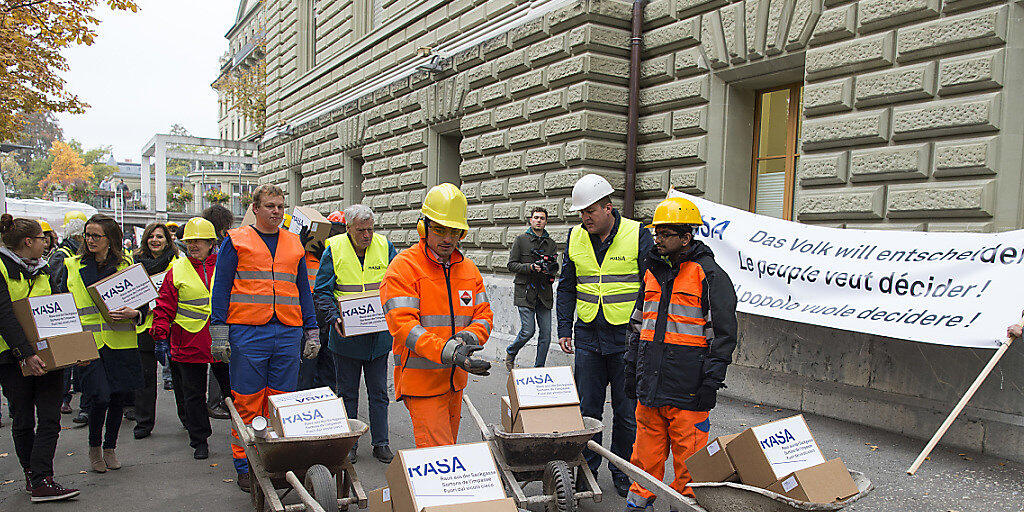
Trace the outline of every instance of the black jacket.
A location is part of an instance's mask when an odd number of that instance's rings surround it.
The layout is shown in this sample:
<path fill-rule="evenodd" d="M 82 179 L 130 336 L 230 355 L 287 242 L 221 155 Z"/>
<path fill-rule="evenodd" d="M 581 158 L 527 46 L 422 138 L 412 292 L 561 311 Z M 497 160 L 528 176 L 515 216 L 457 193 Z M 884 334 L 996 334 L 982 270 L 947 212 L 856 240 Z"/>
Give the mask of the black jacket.
<path fill-rule="evenodd" d="M 629 326 L 628 347 L 626 358 L 627 372 L 635 372 L 637 385 L 637 399 L 644 405 L 650 407 L 670 406 L 696 411 L 695 394 L 702 385 L 717 389 L 723 387 L 727 368 L 730 363 L 737 340 L 736 298 L 734 287 L 729 277 L 716 263 L 711 249 L 702 242 L 695 240 L 691 251 L 682 259 L 700 264 L 705 276 L 701 283 L 700 305 L 707 325 L 708 348 L 664 343 L 668 306 L 671 300 L 672 284 L 678 273 L 679 267 L 673 267 L 664 259 L 654 254 L 648 256 L 647 269 L 661 285 L 663 291 L 658 308 L 658 320 L 655 325 L 654 340 L 650 342 L 641 340 L 639 335 L 645 290 L 643 282 Z"/>
<path fill-rule="evenodd" d="M 0 362 L 8 363 L 17 360 L 24 359 L 36 353 L 32 344 L 28 342 L 23 329 L 14 314 L 11 297 L 7 282 L 0 277 L 0 332 L 9 348 L 0 354 Z M 48 267 L 43 267 L 34 272 L 30 272 L 5 254 L 0 254 L 0 264 L 4 265 L 11 279 L 33 279 L 41 273 L 48 273 Z"/>
<path fill-rule="evenodd" d="M 535 272 L 530 266 L 540 258 L 532 251 L 537 250 L 550 257 L 553 264 L 550 275 L 553 277 L 558 275 L 557 246 L 545 229 L 541 236 L 536 235 L 530 227 L 526 232 L 517 236 L 512 245 L 510 253 L 510 259 L 507 265 L 508 271 L 515 273 L 514 306 L 521 307 L 551 309 L 553 305 L 552 280 L 547 275 Z"/>

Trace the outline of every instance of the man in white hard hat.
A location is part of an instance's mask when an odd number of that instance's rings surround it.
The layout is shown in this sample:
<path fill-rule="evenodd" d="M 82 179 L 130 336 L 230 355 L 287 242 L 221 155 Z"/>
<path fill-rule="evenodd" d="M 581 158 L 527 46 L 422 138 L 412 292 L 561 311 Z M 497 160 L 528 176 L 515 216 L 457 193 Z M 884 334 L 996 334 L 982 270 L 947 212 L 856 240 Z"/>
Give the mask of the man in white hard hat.
<path fill-rule="evenodd" d="M 586 174 L 573 187 L 571 211 L 579 211 L 582 225 L 573 227 L 570 233 L 558 285 L 556 305 L 559 343 L 564 352 L 575 355 L 575 375 L 583 415 L 601 419 L 606 397 L 606 388 L 610 386 L 613 412 L 611 452 L 625 459 L 630 459 L 636 429 L 635 416 L 635 400 L 626 397 L 624 384 L 627 325 L 635 303 L 644 269 L 640 266 L 654 246 L 653 238 L 647 229 L 642 229 L 640 223 L 623 217 L 612 207 L 611 196 L 615 192 L 606 179 L 596 174 Z M 619 495 L 625 497 L 629 489 L 630 481 L 622 471 L 609 463 L 614 485 Z M 587 449 L 585 455 L 589 465 L 596 474 L 602 458 Z M 601 444 L 601 433 L 593 438 Z M 577 320 L 573 326 L 574 312 Z"/>

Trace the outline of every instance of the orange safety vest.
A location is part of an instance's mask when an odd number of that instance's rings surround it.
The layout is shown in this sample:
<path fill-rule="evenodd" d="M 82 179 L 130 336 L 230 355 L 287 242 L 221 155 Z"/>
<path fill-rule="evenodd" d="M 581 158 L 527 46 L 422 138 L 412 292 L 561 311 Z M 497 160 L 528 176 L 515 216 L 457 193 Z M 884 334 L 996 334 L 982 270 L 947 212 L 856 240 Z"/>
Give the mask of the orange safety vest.
<path fill-rule="evenodd" d="M 380 287 L 380 293 L 393 343 L 395 365 L 394 376 L 396 399 L 401 399 L 405 396 L 428 397 L 465 389 L 469 375 L 464 369 L 441 363 L 441 352 L 447 342 L 456 332 L 465 332 L 481 346 L 487 341 L 493 325 L 493 314 L 485 291 L 481 274 L 474 263 L 457 252 L 452 255 L 453 264 L 447 272 L 433 258 L 426 255 L 426 244 L 422 241 L 417 245 L 406 249 L 390 263 Z"/>
<path fill-rule="evenodd" d="M 227 324 L 262 325 L 268 323 L 275 314 L 280 322 L 289 326 L 303 326 L 303 321 L 299 293 L 296 283 L 298 266 L 305 253 L 298 236 L 280 228 L 275 254 L 271 256 L 269 249 L 254 227 L 244 226 L 229 231 L 228 235 L 238 255 L 238 262 L 230 295 Z"/>
<path fill-rule="evenodd" d="M 320 260 L 316 256 L 306 251 L 305 257 L 308 279 L 311 292 L 312 294 L 314 287 L 320 264 Z"/>
<path fill-rule="evenodd" d="M 702 267 L 697 262 L 683 262 L 680 267 L 679 272 L 673 281 L 671 299 L 668 306 L 664 342 L 669 344 L 708 347 L 706 328 L 707 324 L 701 304 L 702 286 L 705 275 Z M 649 342 L 654 341 L 659 304 L 662 294 L 662 287 L 651 271 L 647 270 L 644 277 L 644 299 L 640 335 L 640 339 Z"/>

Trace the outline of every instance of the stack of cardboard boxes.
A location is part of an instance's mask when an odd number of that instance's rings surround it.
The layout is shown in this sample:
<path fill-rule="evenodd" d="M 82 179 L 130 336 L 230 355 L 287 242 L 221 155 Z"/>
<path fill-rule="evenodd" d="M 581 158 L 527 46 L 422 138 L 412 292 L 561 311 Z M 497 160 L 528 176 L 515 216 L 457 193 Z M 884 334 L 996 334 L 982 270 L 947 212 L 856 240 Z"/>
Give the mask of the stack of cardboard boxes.
<path fill-rule="evenodd" d="M 22 328 L 28 341 L 34 345 L 35 353 L 43 362 L 48 372 L 99 358 L 93 335 L 88 332 L 83 332 L 74 298 L 70 293 L 25 298 L 12 303 L 15 316 Z M 27 367 L 22 365 L 22 373 L 27 376 Z"/>
<path fill-rule="evenodd" d="M 343 434 L 350 431 L 345 407 L 341 399 L 337 397 L 329 387 L 322 387 L 313 389 L 268 396 L 268 421 L 277 437 L 304 437 Z"/>
<path fill-rule="evenodd" d="M 88 293 L 106 321 L 113 323 L 109 312 L 124 307 L 138 309 L 156 300 L 158 296 L 157 288 L 141 264 L 134 264 L 114 274 L 95 283 L 87 288 Z"/>
<path fill-rule="evenodd" d="M 513 369 L 507 382 L 508 396 L 502 398 L 501 404 L 502 414 L 502 427 L 506 432 L 525 433 L 557 433 L 582 430 L 584 426 L 579 406 L 579 398 L 571 368 L 567 366 Z"/>
<path fill-rule="evenodd" d="M 737 482 L 766 489 L 799 501 L 819 503 L 830 503 L 845 500 L 858 493 L 858 488 L 840 458 L 825 460 L 802 415 L 797 415 L 747 429 L 741 433 L 719 437 L 687 459 L 686 465 L 694 482 Z"/>

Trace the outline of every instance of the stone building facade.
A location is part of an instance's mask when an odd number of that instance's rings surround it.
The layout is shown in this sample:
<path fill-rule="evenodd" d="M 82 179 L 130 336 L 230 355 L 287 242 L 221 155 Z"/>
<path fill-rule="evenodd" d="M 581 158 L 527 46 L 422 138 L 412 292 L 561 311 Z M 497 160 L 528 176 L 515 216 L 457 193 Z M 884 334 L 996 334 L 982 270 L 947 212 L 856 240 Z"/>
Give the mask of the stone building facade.
<path fill-rule="evenodd" d="M 780 217 L 835 227 L 940 231 L 990 231 L 1021 228 L 1022 156 L 1022 5 L 1005 0 L 652 0 L 644 6 L 642 49 L 636 218 L 648 218 L 670 187 L 733 206 L 756 209 L 769 202 Z M 620 0 L 264 0 L 267 27 L 268 127 L 260 146 L 260 179 L 286 188 L 291 204 L 313 205 L 326 212 L 360 201 L 377 211 L 379 230 L 401 248 L 415 243 L 418 209 L 427 188 L 445 180 L 459 184 L 468 197 L 471 229 L 462 249 L 487 275 L 493 302 L 512 307 L 507 249 L 535 205 L 549 210 L 551 236 L 563 243 L 576 219 L 567 210 L 571 186 L 584 173 L 599 173 L 623 189 L 631 4 Z M 982 365 L 989 352 L 924 345 L 745 315 L 729 394 L 927 437 Z M 989 383 L 946 440 L 950 443 L 1024 459 L 1024 376 L 1005 374 L 999 384 Z M 497 330 L 510 336 L 518 328 L 512 315 L 498 315 Z M 760 155 L 773 140 L 786 149 L 778 155 Z M 1018 351 L 1004 365 L 1024 363 Z M 769 93 L 789 90 L 783 103 Z"/>
<path fill-rule="evenodd" d="M 251 140 L 258 135 L 256 124 L 252 118 L 243 114 L 233 98 L 229 82 L 240 75 L 253 72 L 258 67 L 264 65 L 265 23 L 263 12 L 263 0 L 240 0 L 234 23 L 224 37 L 228 40 L 228 49 L 219 59 L 220 71 L 217 78 L 210 86 L 218 93 L 218 133 L 220 139 L 231 140 Z"/>

